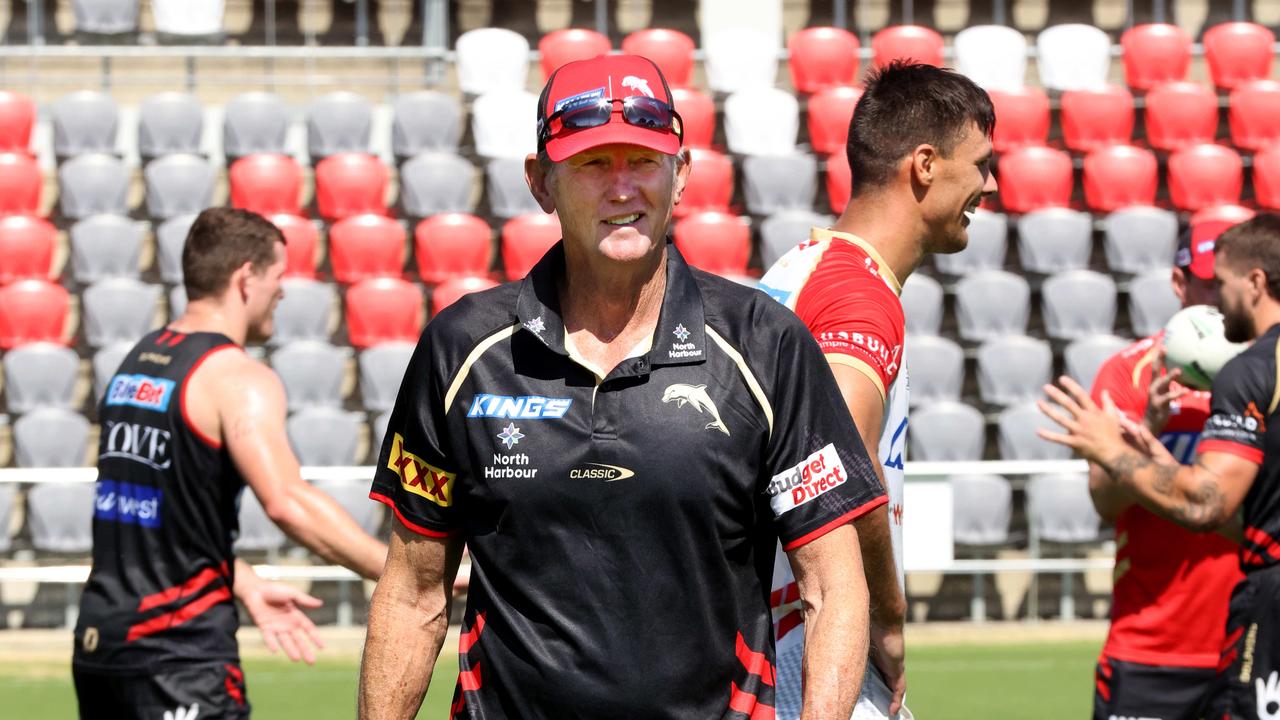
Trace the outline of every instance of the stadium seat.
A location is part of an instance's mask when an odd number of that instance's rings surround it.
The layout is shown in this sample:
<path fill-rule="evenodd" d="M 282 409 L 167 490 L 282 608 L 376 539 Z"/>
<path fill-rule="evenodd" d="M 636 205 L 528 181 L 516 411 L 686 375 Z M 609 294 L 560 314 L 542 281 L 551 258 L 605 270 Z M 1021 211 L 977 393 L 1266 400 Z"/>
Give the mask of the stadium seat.
<path fill-rule="evenodd" d="M 303 170 L 296 160 L 286 154 L 256 153 L 241 157 L 233 162 L 228 169 L 228 180 L 230 187 L 231 206 L 267 216 L 277 214 L 302 215 L 301 197 L 303 186 Z"/>
<path fill-rule="evenodd" d="M 1062 91 L 1099 89 L 1106 85 L 1109 73 L 1111 54 L 1111 42 L 1106 32 L 1095 26 L 1084 24 L 1062 24 L 1049 27 L 1039 33 L 1036 40 L 1037 64 L 1041 83 L 1046 89 Z"/>
<path fill-rule="evenodd" d="M 1030 290 L 1027 281 L 1021 276 L 1001 270 L 988 270 L 967 274 L 955 286 L 956 317 L 960 337 L 965 340 L 979 341 L 1004 334 L 1020 334 L 1026 331 L 1030 308 Z"/>
<path fill-rule="evenodd" d="M 195 155 L 168 155 L 149 162 L 143 172 L 146 190 L 146 202 L 148 215 L 156 220 L 161 221 L 183 214 L 197 213 L 213 205 L 216 174 L 212 165 L 202 157 Z"/>
<path fill-rule="evenodd" d="M 847 154 L 843 152 L 837 152 L 827 157 L 826 164 L 825 183 L 830 211 L 838 216 L 842 214 L 851 197 L 852 189 L 852 173 Z"/>
<path fill-rule="evenodd" d="M 995 111 L 996 123 L 992 138 L 993 149 L 1001 154 L 1023 146 L 1043 146 L 1047 142 L 1050 124 L 1050 106 L 1048 97 L 1041 88 L 1033 86 L 1025 86 L 1009 90 L 990 89 L 989 95 Z"/>
<path fill-rule="evenodd" d="M 239 554 L 250 552 L 273 552 L 284 548 L 288 542 L 288 538 L 278 526 L 268 518 L 258 498 L 251 488 L 247 488 L 241 495 L 238 513 L 238 524 L 239 530 L 232 549 Z"/>
<path fill-rule="evenodd" d="M 964 378 L 964 354 L 962 348 L 954 341 L 948 338 L 931 335 L 916 335 L 908 334 L 905 345 L 905 352 L 910 374 L 910 403 L 913 408 L 945 401 L 956 401 L 960 399 Z"/>
<path fill-rule="evenodd" d="M 856 35 L 842 28 L 830 27 L 807 27 L 793 34 L 788 42 L 788 63 L 793 86 L 798 93 L 811 94 L 829 87 L 851 85 L 857 81 L 860 44 Z"/>
<path fill-rule="evenodd" d="M 105 35 L 125 35 L 137 32 L 140 0 L 73 0 L 72 5 L 75 21 L 76 34 Z"/>
<path fill-rule="evenodd" d="M 509 157 L 523 159 L 529 154 L 536 151 L 536 126 L 530 119 L 536 117 L 538 96 L 520 89 L 503 89 L 489 92 L 476 98 L 472 104 L 472 128 L 476 152 L 484 158 Z"/>
<path fill-rule="evenodd" d="M 1255 200 L 1260 207 L 1273 211 L 1280 210 L 1280 143 L 1264 149 L 1253 156 L 1252 176 Z"/>
<path fill-rule="evenodd" d="M 653 60 L 658 66 L 672 88 L 689 86 L 691 82 L 696 47 L 693 39 L 680 31 L 661 28 L 649 28 L 630 33 L 622 40 L 622 51 L 627 54 L 640 55 Z"/>
<path fill-rule="evenodd" d="M 415 256 L 419 275 L 424 283 L 437 284 L 459 277 L 487 275 L 492 262 L 493 251 L 492 244 L 493 232 L 489 225 L 479 217 L 462 213 L 445 213 L 432 216 L 420 222 L 414 230 Z"/>
<path fill-rule="evenodd" d="M 1092 210 L 1104 213 L 1135 205 L 1154 205 L 1158 186 L 1158 164 L 1155 156 L 1150 150 L 1126 145 L 1112 145 L 1094 150 L 1084 158 L 1083 181 L 1086 205 Z"/>
<path fill-rule="evenodd" d="M 544 78 L 549 78 L 553 71 L 561 66 L 570 62 L 589 59 L 610 53 L 613 48 L 608 37 L 596 31 L 583 28 L 566 28 L 544 34 L 538 42 L 541 67 Z"/>
<path fill-rule="evenodd" d="M 0 216 L 0 285 L 23 279 L 56 279 L 53 264 L 57 241 L 57 229 L 45 219 L 23 215 Z"/>
<path fill-rule="evenodd" d="M 92 357 L 91 362 L 93 380 L 94 404 L 101 402 L 110 381 L 127 355 L 132 351 L 133 344 L 121 342 L 110 345 L 95 352 Z"/>
<path fill-rule="evenodd" d="M 1249 220 L 1257 214 L 1255 210 L 1236 204 L 1224 204 L 1210 206 L 1193 213 L 1188 224 L 1193 227 L 1205 222 L 1220 222 L 1230 224 L 1236 224 Z"/>
<path fill-rule="evenodd" d="M 157 265 L 162 282 L 179 285 L 183 280 L 182 256 L 186 238 L 196 217 L 194 213 L 172 218 L 158 225 L 155 230 Z"/>
<path fill-rule="evenodd" d="M 267 217 L 281 231 L 285 238 L 286 256 L 287 263 L 285 273 L 285 277 L 296 277 L 311 278 L 315 277 L 319 242 L 319 231 L 312 221 L 292 214 L 278 213 Z"/>
<path fill-rule="evenodd" d="M 525 214 L 541 212 L 541 208 L 531 192 L 525 178 L 523 158 L 509 157 L 491 159 L 486 166 L 486 193 L 490 214 L 499 218 L 510 218 Z"/>
<path fill-rule="evenodd" d="M 528 41 L 518 33 L 503 28 L 487 27 L 468 31 L 458 37 L 455 45 L 458 82 L 462 91 L 474 95 L 480 95 L 494 90 L 523 89 L 527 78 L 530 49 Z"/>
<path fill-rule="evenodd" d="M 272 346 L 280 346 L 296 340 L 315 340 L 328 341 L 330 334 L 331 321 L 336 301 L 334 285 L 304 278 L 285 278 L 282 282 L 283 297 L 277 305 L 273 315 L 274 331 L 269 341 Z"/>
<path fill-rule="evenodd" d="M 855 107 L 862 94 L 862 89 L 848 86 L 832 86 L 819 91 L 809 98 L 807 112 L 807 121 L 810 143 L 814 152 L 821 155 L 846 152 L 849 129 Z"/>
<path fill-rule="evenodd" d="M 896 59 L 910 60 L 914 62 L 939 66 L 943 65 L 944 39 L 940 34 L 931 28 L 917 25 L 897 25 L 883 28 L 874 35 L 871 42 L 875 66 L 883 66 Z"/>
<path fill-rule="evenodd" d="M 1027 271 L 1045 274 L 1087 267 L 1092 245 L 1092 219 L 1088 213 L 1060 207 L 1034 211 L 1021 216 L 1017 221 L 1019 256 L 1022 268 Z"/>
<path fill-rule="evenodd" d="M 1176 25 L 1160 23 L 1137 25 L 1130 28 L 1120 37 L 1126 84 L 1135 90 L 1146 91 L 1164 83 L 1184 80 L 1189 69 L 1192 51 L 1192 39 L 1186 32 Z"/>
<path fill-rule="evenodd" d="M 948 481 L 952 491 L 952 533 L 954 541 L 958 544 L 970 546 L 987 547 L 1003 545 L 1009 541 L 1013 506 L 1011 485 L 1005 478 L 995 475 L 966 475 L 950 475 Z"/>
<path fill-rule="evenodd" d="M 1043 305 L 1042 312 L 1046 333 L 1050 338 L 1058 340 L 1073 340 L 1092 335 L 1111 333 L 1115 324 L 1117 288 L 1109 275 L 1082 269 L 1058 273 L 1046 279 L 1041 289 Z"/>
<path fill-rule="evenodd" d="M 4 354 L 3 368 L 8 412 L 15 414 L 25 413 L 40 407 L 54 407 L 72 409 L 79 370 L 79 359 L 75 351 L 58 344 L 43 342 L 20 345 Z"/>
<path fill-rule="evenodd" d="M 1159 150 L 1174 151 L 1186 146 L 1213 142 L 1218 126 L 1218 104 L 1216 94 L 1208 87 L 1190 82 L 1172 82 L 1158 86 L 1146 94 L 1145 125 L 1146 139 L 1151 146 Z"/>
<path fill-rule="evenodd" d="M 1108 215 L 1103 221 L 1105 237 L 1104 248 L 1108 267 L 1111 271 L 1134 274 L 1159 269 L 1167 269 L 1172 266 L 1177 244 L 1178 232 L 1178 218 L 1174 212 L 1154 207 L 1133 206 L 1117 210 Z"/>
<path fill-rule="evenodd" d="M 308 150 L 314 164 L 331 155 L 343 153 L 369 153 L 371 139 L 373 107 L 365 97 L 354 92 L 338 91 L 319 96 L 310 106 L 307 113 L 307 128 Z"/>
<path fill-rule="evenodd" d="M 1004 265 L 1008 242 L 1008 219 L 1006 215 L 979 208 L 974 214 L 967 228 L 968 243 L 965 249 L 958 253 L 933 255 L 935 267 L 940 271 L 952 275 L 964 275 L 973 271 L 1001 269 Z"/>
<path fill-rule="evenodd" d="M 784 210 L 813 208 L 817 192 L 817 161 L 811 154 L 792 153 L 788 155 L 767 155 L 749 156 L 743 159 L 744 193 L 748 213 L 759 215 L 767 215 Z"/>
<path fill-rule="evenodd" d="M 0 153 L 27 153 L 30 149 L 37 111 L 35 103 L 27 96 L 17 92 L 6 90 L 0 90 Z"/>
<path fill-rule="evenodd" d="M 49 483 L 35 484 L 27 493 L 26 519 L 33 549 L 40 552 L 85 554 L 92 548 L 92 519 L 95 503 L 95 485 L 87 483 Z M 67 410 L 46 408 L 26 414 L 14 423 L 15 456 L 19 467 L 76 467 L 85 465 L 89 423 L 83 416 Z"/>
<path fill-rule="evenodd" d="M 203 129 L 203 108 L 199 99 L 190 93 L 169 91 L 156 94 L 144 99 L 138 108 L 138 150 L 141 157 L 145 160 L 171 154 L 200 154 Z"/>
<path fill-rule="evenodd" d="M 326 342 L 311 340 L 297 340 L 279 347 L 271 354 L 270 364 L 279 376 L 285 388 L 289 410 L 294 411 L 307 407 L 341 407 L 344 397 L 343 387 L 351 352 L 349 348 L 336 347 Z"/>
<path fill-rule="evenodd" d="M 1069 460 L 1074 452 L 1069 447 L 1042 439 L 1037 435 L 1036 430 L 1040 428 L 1060 432 L 1061 428 L 1049 418 L 1033 403 L 1021 403 L 1004 408 L 999 414 L 997 420 L 997 441 L 1001 460 Z"/>
<path fill-rule="evenodd" d="M 1052 148 L 1027 146 L 1012 151 L 1000 156 L 996 170 L 1000 186 L 1000 201 L 1005 209 L 1014 213 L 1025 213 L 1049 207 L 1064 207 L 1069 205 L 1073 184 L 1073 170 L 1071 158 L 1066 152 Z"/>
<path fill-rule="evenodd" d="M 1280 82 L 1269 80 L 1254 80 L 1238 84 L 1230 95 L 1229 125 L 1233 145 L 1244 151 L 1258 151 L 1280 140 Z"/>
<path fill-rule="evenodd" d="M 20 152 L 0 154 L 0 214 L 17 214 L 34 215 L 39 214 L 41 207 L 41 195 L 44 182 L 41 169 L 36 159 L 24 151 Z"/>
<path fill-rule="evenodd" d="M 1028 520 L 1034 532 L 1043 540 L 1062 543 L 1095 542 L 1099 539 L 1101 520 L 1090 499 L 1087 477 L 1082 473 L 1033 475 L 1027 483 L 1027 508 Z"/>
<path fill-rule="evenodd" d="M 1220 145 L 1204 144 L 1180 149 L 1168 158 L 1168 183 L 1170 198 L 1174 206 L 1181 210 L 1193 212 L 1209 206 L 1239 203 L 1243 187 L 1243 161 L 1235 150 Z"/>
<path fill-rule="evenodd" d="M 1135 276 L 1131 281 L 1128 288 L 1128 308 L 1133 334 L 1137 337 L 1146 337 L 1162 329 L 1169 319 L 1182 305 L 1172 290 L 1169 269 L 1157 269 Z"/>
<path fill-rule="evenodd" d="M 690 148 L 711 148 L 716 130 L 716 109 L 713 100 L 703 92 L 693 88 L 673 87 L 671 91 L 674 107 L 680 115 L 683 125 L 683 144 Z"/>
<path fill-rule="evenodd" d="M 1229 90 L 1246 81 L 1269 78 L 1274 51 L 1275 35 L 1264 26 L 1248 22 L 1230 22 L 1216 25 L 1203 34 L 1203 45 L 1210 76 L 1217 87 Z"/>
<path fill-rule="evenodd" d="M 1023 85 L 1026 70 L 1027 42 L 1022 33 L 1010 27 L 995 25 L 977 25 L 967 27 L 955 35 L 953 45 L 956 68 L 986 90 L 1015 90 Z"/>
<path fill-rule="evenodd" d="M 913 409 L 908 430 L 908 441 L 913 461 L 976 461 L 982 459 L 985 442 L 985 427 L 982 413 L 972 406 L 959 402 L 943 400 Z"/>
<path fill-rule="evenodd" d="M 0 486 L 0 553 L 8 553 L 12 546 L 12 519 L 17 490 L 17 484 L 10 483 Z"/>
<path fill-rule="evenodd" d="M 436 91 L 424 90 L 400 94 L 393 103 L 392 138 L 392 148 L 394 156 L 401 161 L 424 152 L 438 151 L 445 152 L 456 152 L 463 132 L 463 110 L 457 99 L 448 94 Z"/>
<path fill-rule="evenodd" d="M 914 335 L 939 335 L 943 317 L 943 290 L 938 281 L 922 273 L 917 272 L 908 277 L 903 286 L 900 298 L 905 316 L 906 333 Z"/>
<path fill-rule="evenodd" d="M 79 221 L 70 228 L 69 235 L 70 254 L 74 280 L 78 283 L 88 284 L 107 277 L 138 277 L 141 252 L 147 228 L 146 224 L 116 215 L 97 215 Z M 51 225 L 46 228 L 51 237 L 57 232 Z M 8 222 L 0 220 L 0 231 Z"/>
<path fill-rule="evenodd" d="M 1043 396 L 1043 386 L 1050 381 L 1052 370 L 1052 352 L 1047 341 L 1019 335 L 1000 335 L 987 340 L 977 350 L 977 368 L 979 395 L 984 403 L 1001 406 L 1033 401 Z"/>
<path fill-rule="evenodd" d="M 89 424 L 83 415 L 64 408 L 47 407 L 35 409 L 26 413 L 12 425 L 16 466 L 24 468 L 53 468 L 80 467 L 85 465 Z M 39 483 L 35 487 L 53 487 L 56 483 Z M 80 485 L 90 488 L 92 497 L 92 485 Z"/>
<path fill-rule="evenodd" d="M 187 303 L 187 299 L 185 287 L 179 284 L 172 287 L 168 293 L 169 315 L 170 319 L 175 319 L 181 316 L 185 311 Z"/>
<path fill-rule="evenodd" d="M 177 43 L 191 42 L 185 38 L 219 38 L 223 32 L 223 16 L 225 0 L 151 0 L 155 31 L 162 36 L 171 36 Z"/>
<path fill-rule="evenodd" d="M 21 280 L 0 287 L 0 350 L 8 350 L 25 343 L 43 341 L 66 344 L 65 327 L 70 311 L 70 297 L 68 292 L 60 286 L 46 280 Z"/>
<path fill-rule="evenodd" d="M 750 27 L 727 27 L 708 32 L 704 31 L 702 47 L 704 54 L 703 67 L 711 90 L 724 93 L 733 93 L 750 88 L 770 88 L 774 86 L 777 74 L 779 39 L 759 29 Z"/>
<path fill-rule="evenodd" d="M 799 107 L 797 99 L 792 93 L 773 87 L 751 87 L 731 94 L 724 102 L 725 132 L 727 145 L 731 152 L 741 155 L 776 155 L 794 153 L 799 125 Z"/>
<path fill-rule="evenodd" d="M 696 21 L 701 34 L 704 39 L 726 28 L 732 29 L 745 28 L 753 29 L 767 39 L 768 44 L 760 47 L 780 51 L 783 28 L 782 7 L 774 0 L 699 0 L 696 9 Z M 668 7 L 678 3 L 667 2 Z"/>
<path fill-rule="evenodd" d="M 358 214 L 386 214 L 387 207 L 385 199 L 389 180 L 389 172 L 385 165 L 375 156 L 361 153 L 339 153 L 325 158 L 315 168 L 316 204 L 319 214 L 327 221 L 332 222 Z"/>
<path fill-rule="evenodd" d="M 372 278 L 352 285 L 346 292 L 346 312 L 348 335 L 351 345 L 362 350 L 384 342 L 393 341 L 417 342 L 426 319 L 422 287 L 397 278 Z"/>
<path fill-rule="evenodd" d="M 91 285 L 82 292 L 83 331 L 86 342 L 93 348 L 101 348 L 116 342 L 136 341 L 152 329 L 158 301 L 161 293 L 160 286 L 146 284 L 131 278 L 106 278 Z"/>
<path fill-rule="evenodd" d="M 809 238 L 811 228 L 817 227 L 824 228 L 829 227 L 835 221 L 833 216 L 819 214 L 807 209 L 783 211 L 771 214 L 759 224 L 761 261 L 764 268 L 770 268 L 787 252 Z"/>
<path fill-rule="evenodd" d="M 473 277 L 459 277 L 448 280 L 435 287 L 431 294 L 431 308 L 433 315 L 439 313 L 465 295 L 499 286 L 498 282 L 488 277 Z"/>
<path fill-rule="evenodd" d="M 60 196 L 59 205 L 62 216 L 71 220 L 78 220 L 96 214 L 108 214 L 127 215 L 130 172 L 119 158 L 106 154 L 97 153 L 79 155 L 63 163 L 58 171 Z"/>
<path fill-rule="evenodd" d="M 405 216 L 421 218 L 440 213 L 451 212 L 471 212 L 474 208 L 473 196 L 476 182 L 476 168 L 464 158 L 451 152 L 433 151 L 420 154 L 405 162 L 400 169 L 400 200 Z"/>
<path fill-rule="evenodd" d="M 524 277 L 552 246 L 561 239 L 560 223 L 557 216 L 538 212 L 515 217 L 505 222 L 501 234 L 501 252 L 506 279 L 511 280 L 518 280 Z"/>
<path fill-rule="evenodd" d="M 368 534 L 378 536 L 386 509 L 380 502 L 371 502 L 369 498 L 369 490 L 364 483 L 339 480 L 318 480 L 313 483 L 317 489 L 329 496 L 348 512 L 360 527 Z M 382 437 L 377 437 L 373 451 L 376 453 L 380 451 Z M 357 415 L 355 418 L 359 424 L 363 425 L 363 418 Z"/>
<path fill-rule="evenodd" d="M 256 153 L 285 154 L 287 136 L 290 120 L 290 114 L 282 99 L 273 93 L 255 91 L 237 95 L 229 100 L 224 107 L 223 150 L 229 161 Z"/>
<path fill-rule="evenodd" d="M 385 216 L 372 214 L 363 214 L 348 217 L 333 224 L 329 232 L 329 258 L 334 278 L 338 282 L 348 284 L 375 277 L 400 277 L 406 261 L 407 233 L 402 223 Z"/>
<path fill-rule="evenodd" d="M 1072 151 L 1087 153 L 1107 146 L 1128 144 L 1132 136 L 1135 121 L 1134 100 L 1128 89 L 1118 85 L 1109 85 L 1095 90 L 1072 90 L 1063 93 L 1060 99 L 1061 112 L 1060 117 L 1064 144 Z"/>
<path fill-rule="evenodd" d="M 301 463 L 308 466 L 352 466 L 360 461 L 357 452 L 363 418 L 360 414 L 329 407 L 308 407 L 292 414 L 287 421 L 287 430 L 290 441 Z"/>
<path fill-rule="evenodd" d="M 372 412 L 384 412 L 392 409 L 411 357 L 416 347 L 416 343 L 406 342 L 387 342 L 369 348 L 360 354 L 358 361 L 359 377 L 363 407 Z"/>
<path fill-rule="evenodd" d="M 750 229 L 743 219 L 731 214 L 711 211 L 689 215 L 677 221 L 674 230 L 674 243 L 689 264 L 702 270 L 724 276 L 738 277 L 746 275 L 751 252 Z"/>
<path fill-rule="evenodd" d="M 1068 344 L 1063 352 L 1065 373 L 1086 388 L 1091 388 L 1098 371 L 1108 359 L 1128 346 L 1130 341 L 1108 334 L 1086 336 L 1075 340 Z M 914 384 L 914 366 L 912 372 Z"/>
<path fill-rule="evenodd" d="M 54 136 L 54 152 L 58 158 L 69 158 L 88 153 L 114 153 L 117 139 L 118 115 L 117 105 L 110 95 L 103 92 L 84 90 L 64 95 L 52 104 L 51 113 Z"/>
<path fill-rule="evenodd" d="M 734 186 L 734 171 L 733 164 L 729 157 L 715 150 L 695 147 L 690 149 L 691 169 L 682 195 L 679 202 L 674 209 L 674 216 L 680 218 L 703 210 L 728 212 Z"/>

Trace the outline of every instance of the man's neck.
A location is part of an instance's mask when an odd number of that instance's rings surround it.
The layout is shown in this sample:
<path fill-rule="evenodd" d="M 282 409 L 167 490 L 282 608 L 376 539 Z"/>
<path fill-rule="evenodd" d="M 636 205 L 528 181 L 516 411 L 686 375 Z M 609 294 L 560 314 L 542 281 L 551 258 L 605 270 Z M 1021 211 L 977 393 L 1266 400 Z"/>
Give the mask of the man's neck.
<path fill-rule="evenodd" d="M 607 344 L 622 336 L 632 337 L 652 333 L 657 324 L 666 286 L 666 251 L 664 246 L 651 260 L 626 265 L 611 263 L 605 266 L 591 265 L 588 261 L 566 254 L 566 273 L 559 289 L 562 317 L 567 333 L 585 331 L 602 343 Z"/>
<path fill-rule="evenodd" d="M 858 236 L 874 248 L 893 273 L 899 283 L 905 283 L 909 275 L 920 265 L 924 257 L 924 226 L 914 209 L 883 195 L 853 198 L 831 229 Z"/>
<path fill-rule="evenodd" d="M 243 348 L 247 337 L 247 329 L 243 320 L 237 320 L 238 314 L 234 313 L 215 301 L 202 299 L 189 302 L 182 316 L 170 323 L 170 327 L 177 331 L 185 333 L 202 332 L 221 333 Z"/>
<path fill-rule="evenodd" d="M 1278 324 L 1280 324 L 1280 301 L 1264 299 L 1263 303 L 1258 306 L 1253 315 L 1253 319 L 1255 334 L 1255 338 L 1259 337 Z"/>

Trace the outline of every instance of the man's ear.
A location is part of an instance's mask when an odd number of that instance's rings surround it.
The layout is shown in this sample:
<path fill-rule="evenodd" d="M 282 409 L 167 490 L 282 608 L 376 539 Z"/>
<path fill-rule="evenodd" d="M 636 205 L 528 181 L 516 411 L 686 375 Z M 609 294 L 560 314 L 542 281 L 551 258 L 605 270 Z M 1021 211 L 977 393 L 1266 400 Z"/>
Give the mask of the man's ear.
<path fill-rule="evenodd" d="M 1252 290 L 1255 294 L 1255 302 L 1259 301 L 1268 294 L 1266 273 L 1260 268 L 1252 268 L 1247 275 L 1247 280 Z"/>
<path fill-rule="evenodd" d="M 247 283 L 249 279 L 253 274 L 254 270 L 252 262 L 246 261 L 232 273 L 228 283 L 229 287 L 234 289 L 242 302 L 247 301 Z"/>
<path fill-rule="evenodd" d="M 929 144 L 920 144 L 913 149 L 910 156 L 910 169 L 914 183 L 926 187 L 930 186 L 936 178 L 939 155 L 936 148 Z"/>
<path fill-rule="evenodd" d="M 555 211 L 555 202 L 550 190 L 549 183 L 553 171 L 550 166 L 541 162 L 536 154 L 528 154 L 525 159 L 525 179 L 531 193 L 543 211 L 550 214 Z"/>
<path fill-rule="evenodd" d="M 676 155 L 675 180 L 673 190 L 673 204 L 679 204 L 688 179 L 692 163 L 691 154 L 688 148 L 682 147 Z"/>
<path fill-rule="evenodd" d="M 1171 272 L 1171 283 L 1175 296 L 1178 298 L 1180 306 L 1185 303 L 1187 282 L 1187 279 L 1183 269 L 1179 267 L 1174 267 Z"/>

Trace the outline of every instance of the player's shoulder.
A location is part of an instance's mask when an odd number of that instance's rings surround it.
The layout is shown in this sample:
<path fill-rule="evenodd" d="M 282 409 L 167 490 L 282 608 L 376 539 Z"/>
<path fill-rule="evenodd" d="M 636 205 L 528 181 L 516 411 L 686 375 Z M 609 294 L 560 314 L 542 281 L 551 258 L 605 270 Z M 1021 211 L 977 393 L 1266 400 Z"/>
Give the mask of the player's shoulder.
<path fill-rule="evenodd" d="M 1162 337 L 1162 332 L 1138 340 L 1123 348 L 1108 357 L 1099 368 L 1100 376 L 1113 374 L 1128 377 L 1143 364 L 1152 362 L 1159 350 Z"/>
<path fill-rule="evenodd" d="M 1252 386 L 1261 386 L 1272 387 L 1278 381 L 1277 354 L 1277 340 L 1280 335 L 1274 332 L 1268 332 L 1261 336 L 1237 355 L 1225 364 L 1215 380 L 1214 387 L 1218 388 L 1218 380 L 1233 384 L 1246 383 Z"/>

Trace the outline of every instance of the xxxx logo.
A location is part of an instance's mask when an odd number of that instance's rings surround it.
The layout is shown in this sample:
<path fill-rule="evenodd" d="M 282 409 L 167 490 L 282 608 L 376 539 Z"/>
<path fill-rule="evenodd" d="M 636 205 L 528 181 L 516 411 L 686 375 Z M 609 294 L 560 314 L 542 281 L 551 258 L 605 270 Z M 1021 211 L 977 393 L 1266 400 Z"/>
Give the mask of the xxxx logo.
<path fill-rule="evenodd" d="M 405 490 L 425 498 L 443 507 L 449 507 L 452 503 L 452 489 L 456 475 L 432 466 L 403 448 L 403 438 L 399 433 L 395 433 L 387 467 L 397 473 Z"/>

